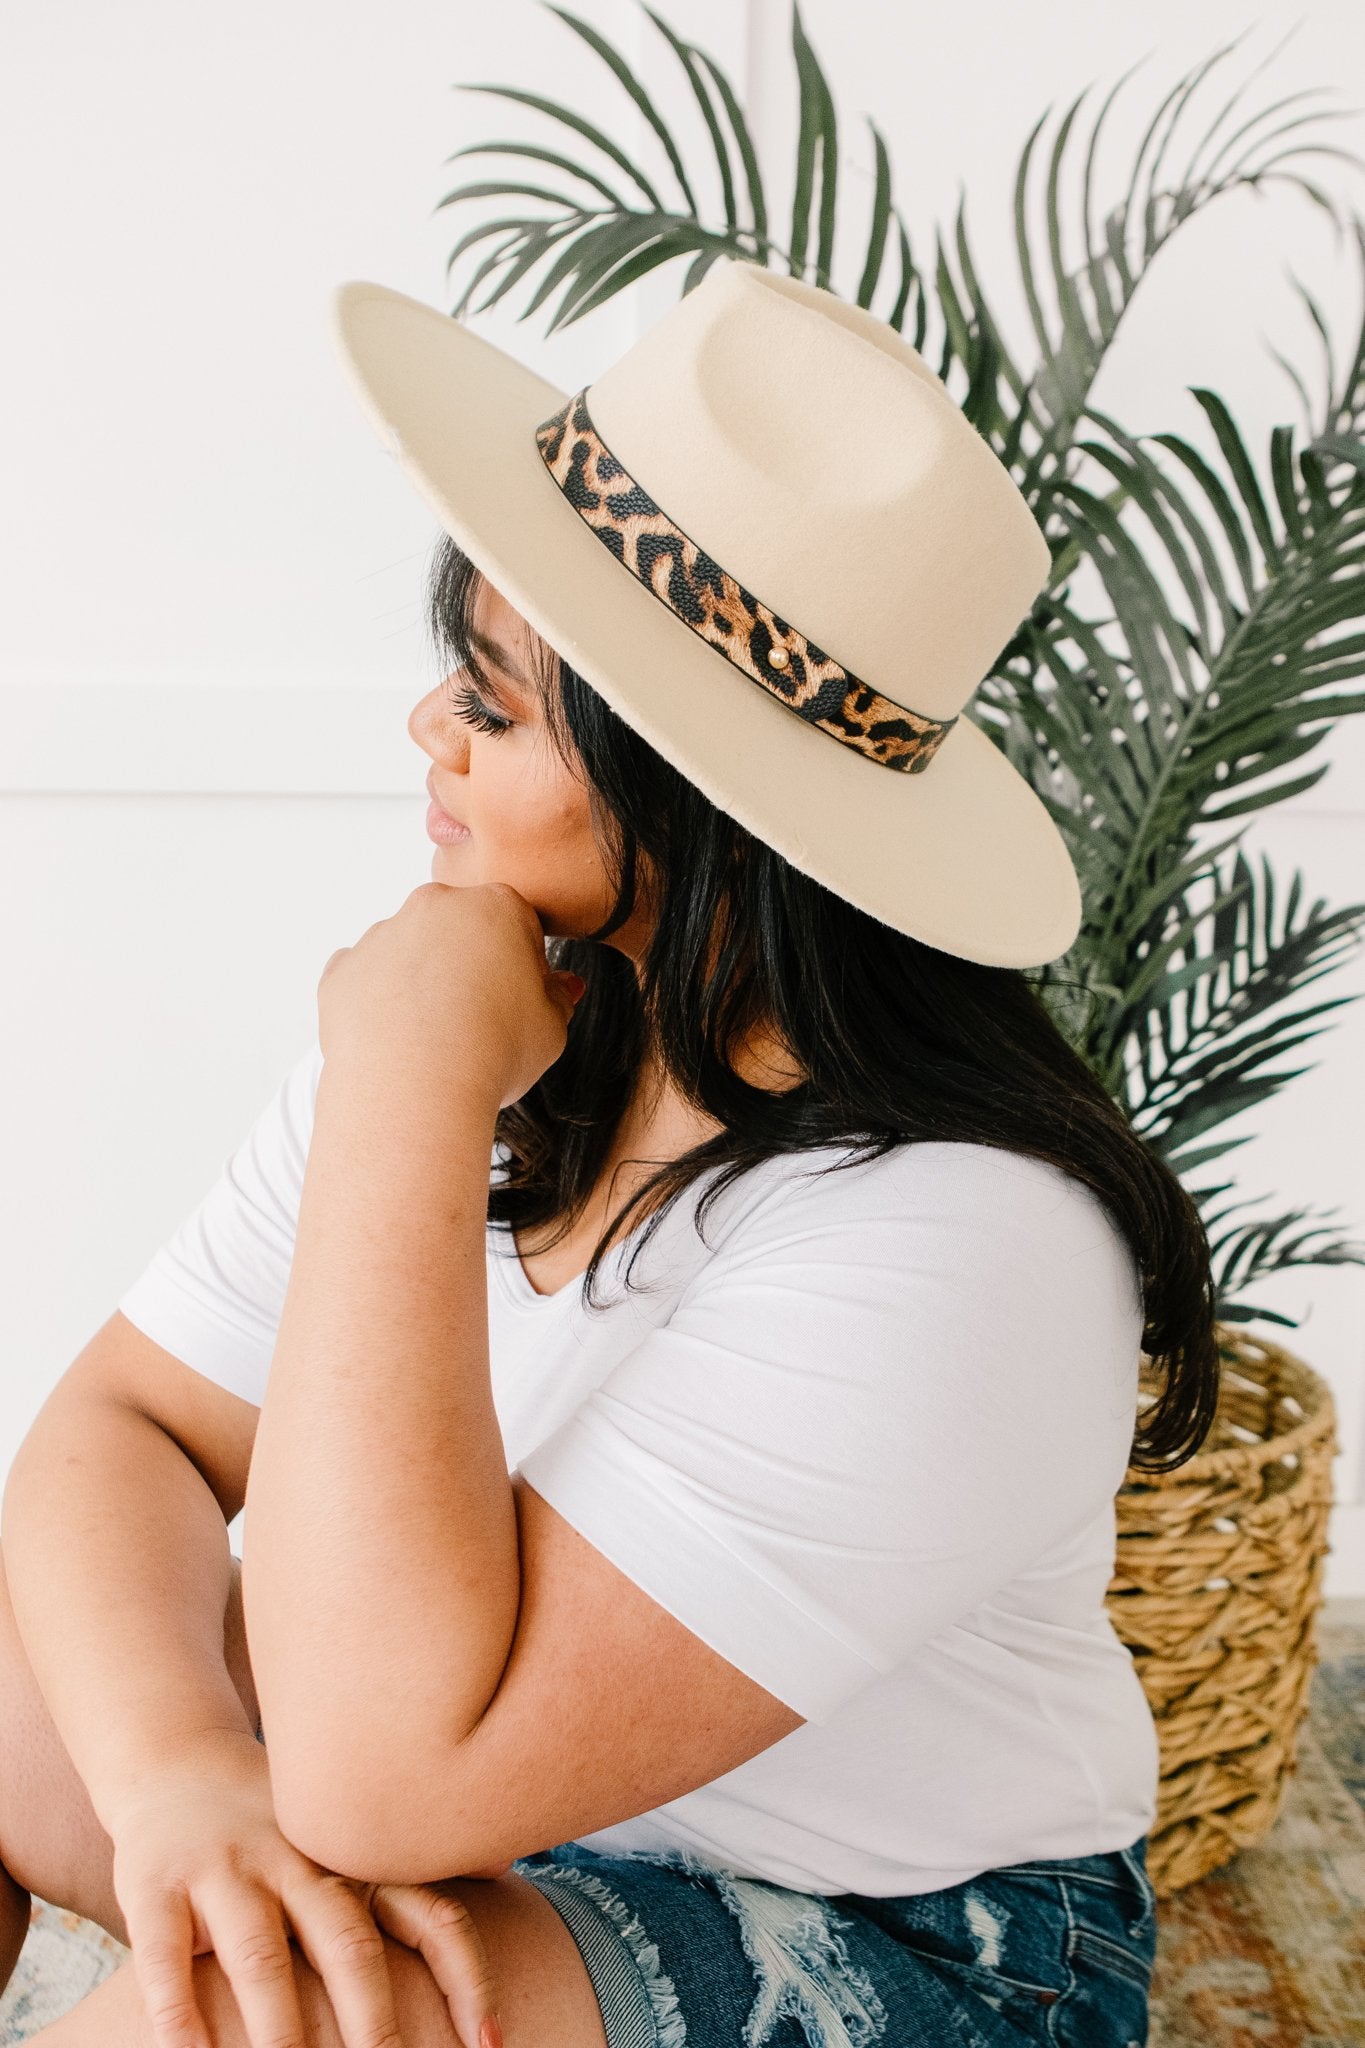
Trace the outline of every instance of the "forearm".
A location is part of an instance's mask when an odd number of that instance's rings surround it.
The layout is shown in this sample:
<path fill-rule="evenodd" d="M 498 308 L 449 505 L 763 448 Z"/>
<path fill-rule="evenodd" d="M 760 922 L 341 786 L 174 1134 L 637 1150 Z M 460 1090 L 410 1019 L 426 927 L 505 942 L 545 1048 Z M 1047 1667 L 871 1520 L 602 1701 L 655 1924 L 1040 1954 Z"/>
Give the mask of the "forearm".
<path fill-rule="evenodd" d="M 488 1172 L 495 1117 L 480 1108 L 429 1113 L 410 1092 L 327 1062 L 320 1081 L 288 1287 L 255 1441 L 248 1489 L 242 1596 L 281 1808 L 296 1790 L 306 1809 L 342 1788 L 358 1825 L 368 1793 L 382 1810 L 399 1759 L 408 1785 L 422 1783 L 424 1756 L 439 1757 L 477 1723 L 498 1685 L 514 1633 L 520 1592 L 515 1506 L 488 1376 L 485 1243 Z"/>
<path fill-rule="evenodd" d="M 5 1569 L 19 1633 L 48 1709 L 106 1831 L 117 1808 L 174 1747 L 212 1730 L 253 1731 L 224 1656 L 224 1619 L 231 1579 L 231 1557 L 223 1515 L 211 1489 L 181 1448 L 149 1418 L 120 1403 L 56 1388 L 15 1455 L 4 1490 L 2 1531 Z"/>

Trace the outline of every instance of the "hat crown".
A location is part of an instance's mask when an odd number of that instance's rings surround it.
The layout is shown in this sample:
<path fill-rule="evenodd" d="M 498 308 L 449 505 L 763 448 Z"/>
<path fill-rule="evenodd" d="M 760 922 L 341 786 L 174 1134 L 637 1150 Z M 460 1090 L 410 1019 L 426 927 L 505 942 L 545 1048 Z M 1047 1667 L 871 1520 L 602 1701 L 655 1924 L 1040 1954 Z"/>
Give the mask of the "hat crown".
<path fill-rule="evenodd" d="M 722 261 L 589 388 L 572 397 L 446 314 L 391 288 L 358 279 L 338 288 L 332 310 L 344 367 L 380 438 L 472 563 L 628 726 L 738 823 L 820 884 L 896 930 L 971 960 L 1015 968 L 1053 960 L 1073 944 L 1082 916 L 1079 879 L 1066 842 L 1038 791 L 963 707 L 1049 576 L 1051 550 L 1013 480 L 919 354 L 882 320 L 796 278 Z"/>
<path fill-rule="evenodd" d="M 743 261 L 723 259 L 587 388 L 587 402 L 600 439 L 669 518 L 745 588 L 864 682 L 927 717 L 951 718 L 963 707 L 1047 580 L 1051 552 L 1017 485 L 921 355 L 885 322 L 816 287 Z"/>

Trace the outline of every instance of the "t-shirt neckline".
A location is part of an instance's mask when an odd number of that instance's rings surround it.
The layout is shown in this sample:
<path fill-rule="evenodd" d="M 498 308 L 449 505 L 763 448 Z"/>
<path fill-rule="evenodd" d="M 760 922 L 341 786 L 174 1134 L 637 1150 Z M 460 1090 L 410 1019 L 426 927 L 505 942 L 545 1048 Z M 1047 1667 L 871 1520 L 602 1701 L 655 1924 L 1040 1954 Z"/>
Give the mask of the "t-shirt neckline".
<path fill-rule="evenodd" d="M 582 1292 L 583 1270 L 552 1291 L 544 1294 L 534 1287 L 517 1251 L 511 1227 L 505 1224 L 489 1224 L 487 1233 L 489 1258 L 500 1281 L 505 1296 L 516 1308 L 544 1312 L 556 1305 L 577 1298 Z M 643 1223 L 611 1247 L 604 1257 L 599 1271 L 607 1267 L 608 1263 L 631 1247 L 639 1230 L 644 1228 Z"/>

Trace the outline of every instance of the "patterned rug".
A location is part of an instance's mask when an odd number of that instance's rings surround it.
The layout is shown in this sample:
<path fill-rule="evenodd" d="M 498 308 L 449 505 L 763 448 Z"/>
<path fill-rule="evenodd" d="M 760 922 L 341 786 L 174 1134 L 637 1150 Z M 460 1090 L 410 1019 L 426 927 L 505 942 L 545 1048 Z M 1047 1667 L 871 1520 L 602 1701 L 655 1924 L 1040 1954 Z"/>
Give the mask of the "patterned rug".
<path fill-rule="evenodd" d="M 1150 2048 L 1365 2048 L 1365 1600 L 1329 1602 L 1320 1625 L 1321 1664 L 1315 1675 L 1310 1713 L 1301 1736 L 1298 1765 L 1274 1829 L 1264 1843 L 1162 1904 Z M 128 1950 L 95 1924 L 35 1898 L 29 1935 L 14 1977 L 0 2001 L 0 2048 L 14 2048 L 66 2011 L 129 1956 Z"/>
<path fill-rule="evenodd" d="M 1161 1905 L 1158 1958 L 1152 2005 L 1151 2048 L 1361 2048 L 1365 2041 L 1365 1600 L 1328 1602 L 1319 1625 L 1320 1662 L 1290 1784 L 1277 1822 L 1264 1842 Z"/>

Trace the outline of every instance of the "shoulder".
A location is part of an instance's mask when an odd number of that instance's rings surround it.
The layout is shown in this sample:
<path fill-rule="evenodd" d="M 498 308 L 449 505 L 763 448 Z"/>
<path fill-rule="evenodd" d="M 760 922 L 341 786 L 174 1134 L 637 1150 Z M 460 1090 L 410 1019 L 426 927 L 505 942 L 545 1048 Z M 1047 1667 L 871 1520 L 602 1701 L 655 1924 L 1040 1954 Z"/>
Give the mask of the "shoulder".
<path fill-rule="evenodd" d="M 848 1145 L 768 1159 L 738 1184 L 739 1198 L 727 1213 L 722 1250 L 735 1259 L 821 1235 L 855 1242 L 865 1232 L 881 1247 L 940 1242 L 959 1266 L 983 1259 L 996 1273 L 1012 1262 L 1068 1263 L 1089 1251 L 1132 1267 L 1131 1252 L 1105 1201 L 1089 1185 L 1057 1164 L 1006 1148 L 967 1142 L 915 1141 L 897 1144 L 876 1158 L 859 1158 Z"/>
<path fill-rule="evenodd" d="M 735 1187 L 744 1193 L 712 1237 L 714 1249 L 688 1291 L 697 1309 L 761 1335 L 769 1346 L 821 1341 L 836 1347 L 851 1372 L 877 1378 L 924 1373 L 953 1397 L 998 1386 L 1007 1359 L 1014 1398 L 1046 1385 L 1049 1403 L 1065 1402 L 1078 1385 L 1093 1386 L 1107 1361 L 1126 1400 L 1143 1327 L 1140 1275 L 1128 1242 L 1096 1192 L 1059 1166 L 1002 1148 L 965 1143 L 915 1142 L 896 1146 L 877 1159 L 851 1161 L 848 1146 L 766 1161 Z"/>
<path fill-rule="evenodd" d="M 636 1444 L 705 1446 L 714 1463 L 745 1467 L 735 1495 L 754 1501 L 753 1446 L 775 1485 L 821 1472 L 837 1494 L 856 1483 L 859 1541 L 876 1546 L 904 1520 L 915 1492 L 938 1503 L 935 1542 L 972 1541 L 1007 1508 L 1018 1523 L 1093 1512 L 1121 1478 L 1131 1441 L 1142 1323 L 1135 1262 L 1097 1195 L 1061 1168 L 999 1147 L 913 1142 L 861 1161 L 845 1146 L 766 1160 L 721 1190 L 702 1256 L 667 1321 L 614 1368 L 600 1403 Z M 941 1476 L 950 1475 L 951 1515 L 941 1502 Z"/>

